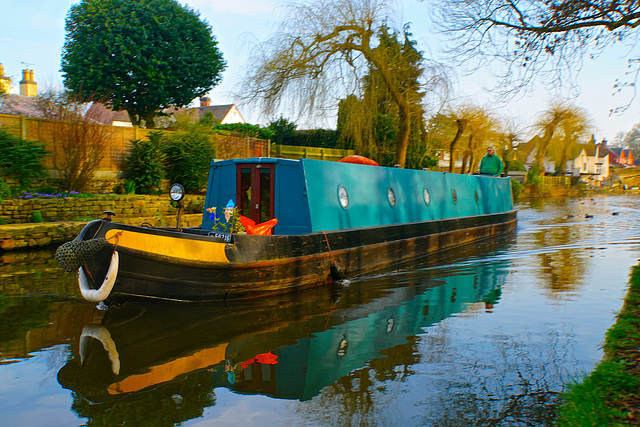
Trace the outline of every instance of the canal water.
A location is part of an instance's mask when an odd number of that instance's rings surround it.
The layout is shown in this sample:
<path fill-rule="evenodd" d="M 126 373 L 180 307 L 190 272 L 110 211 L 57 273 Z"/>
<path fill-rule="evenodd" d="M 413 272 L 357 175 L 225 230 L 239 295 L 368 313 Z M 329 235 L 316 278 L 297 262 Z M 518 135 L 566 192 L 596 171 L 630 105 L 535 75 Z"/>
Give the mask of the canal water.
<path fill-rule="evenodd" d="M 534 202 L 518 206 L 518 229 L 511 234 L 444 252 L 344 283 L 285 296 L 242 303 L 205 305 L 143 304 L 101 309 L 80 300 L 75 277 L 62 272 L 55 263 L 52 250 L 4 255 L 0 267 L 0 426 L 146 425 L 377 426 L 551 425 L 564 384 L 591 370 L 601 357 L 603 337 L 621 306 L 631 269 L 640 255 L 640 197 L 615 195 Z"/>

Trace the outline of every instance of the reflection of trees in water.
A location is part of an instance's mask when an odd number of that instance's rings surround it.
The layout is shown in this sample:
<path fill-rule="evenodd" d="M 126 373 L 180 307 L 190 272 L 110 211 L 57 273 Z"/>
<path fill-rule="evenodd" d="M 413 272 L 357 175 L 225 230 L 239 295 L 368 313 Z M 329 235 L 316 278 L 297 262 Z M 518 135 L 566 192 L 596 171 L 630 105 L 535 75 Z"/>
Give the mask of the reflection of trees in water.
<path fill-rule="evenodd" d="M 532 272 L 540 278 L 545 289 L 549 291 L 554 298 L 561 298 L 563 293 L 578 290 L 583 284 L 586 260 L 584 254 L 574 248 L 561 248 L 565 246 L 570 245 L 584 238 L 584 228 L 567 225 L 565 226 L 555 226 L 540 230 L 532 235 L 537 248 L 550 248 L 538 254 L 540 268 Z"/>
<path fill-rule="evenodd" d="M 358 369 L 322 390 L 321 394 L 305 405 L 295 405 L 295 411 L 311 423 L 338 425 L 381 425 L 401 423 L 415 425 L 449 426 L 492 425 L 552 425 L 562 386 L 572 375 L 561 364 L 574 358 L 570 353 L 572 347 L 568 344 L 572 332 L 547 328 L 538 333 L 524 331 L 514 336 L 498 328 L 485 340 L 475 340 L 470 329 L 465 337 L 458 334 L 459 326 L 450 329 L 445 321 L 429 329 L 424 335 L 411 337 L 407 343 L 385 351 L 386 357 L 373 360 L 365 367 Z"/>
<path fill-rule="evenodd" d="M 428 390 L 420 401 L 420 424 L 445 426 L 466 425 L 551 425 L 554 418 L 554 411 L 558 404 L 558 394 L 570 374 L 562 366 L 562 361 L 572 360 L 567 338 L 573 333 L 549 328 L 534 334 L 526 330 L 513 336 L 498 328 L 484 340 L 478 341 L 455 335 L 459 330 L 448 330 L 446 324 L 438 326 L 422 337 L 422 359 L 417 381 L 426 385 L 436 383 L 436 387 L 424 387 Z"/>
<path fill-rule="evenodd" d="M 188 420 L 203 416 L 204 408 L 215 405 L 216 399 L 213 391 L 212 377 L 208 371 L 204 370 L 189 375 L 181 381 L 168 383 L 145 392 L 130 394 L 120 399 L 98 404 L 94 404 L 73 392 L 72 410 L 81 418 L 87 418 L 86 426 L 111 426 L 122 425 L 145 426 L 173 426 Z"/>
<path fill-rule="evenodd" d="M 379 411 L 388 408 L 392 401 L 397 400 L 397 393 L 388 391 L 387 387 L 403 383 L 415 372 L 412 366 L 419 362 L 420 356 L 417 351 L 418 339 L 415 335 L 407 338 L 409 342 L 381 351 L 385 357 L 372 360 L 364 367 L 354 370 L 332 384 L 325 387 L 320 394 L 310 402 L 296 405 L 296 411 L 315 424 L 344 426 L 349 425 L 380 425 Z"/>
<path fill-rule="evenodd" d="M 31 294 L 73 297 L 79 296 L 77 277 L 72 274 L 65 273 L 55 259 L 55 250 L 47 249 L 45 250 L 33 250 L 21 252 L 5 252 L 0 258 L 0 271 L 2 290 L 6 295 L 33 295 Z"/>

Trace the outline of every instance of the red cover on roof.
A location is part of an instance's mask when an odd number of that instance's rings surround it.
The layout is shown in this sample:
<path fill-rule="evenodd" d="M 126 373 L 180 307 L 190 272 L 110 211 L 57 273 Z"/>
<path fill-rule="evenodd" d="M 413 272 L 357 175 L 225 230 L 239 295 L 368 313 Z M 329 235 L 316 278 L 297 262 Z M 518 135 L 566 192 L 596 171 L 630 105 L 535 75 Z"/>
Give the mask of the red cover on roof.
<path fill-rule="evenodd" d="M 379 164 L 375 161 L 366 157 L 357 155 L 350 155 L 346 157 L 339 160 L 339 162 L 348 163 L 362 164 L 375 166 L 379 166 Z"/>

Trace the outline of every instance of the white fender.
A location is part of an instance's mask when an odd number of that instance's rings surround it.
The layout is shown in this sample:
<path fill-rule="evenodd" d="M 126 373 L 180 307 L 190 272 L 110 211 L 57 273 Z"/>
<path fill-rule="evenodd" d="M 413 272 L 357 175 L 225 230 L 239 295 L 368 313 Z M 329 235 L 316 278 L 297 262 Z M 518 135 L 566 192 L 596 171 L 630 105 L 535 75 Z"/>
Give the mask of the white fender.
<path fill-rule="evenodd" d="M 118 376 L 120 369 L 120 365 L 119 354 L 115 344 L 107 328 L 102 325 L 96 324 L 88 324 L 83 329 L 80 339 L 80 346 L 79 350 L 80 354 L 81 364 L 83 364 L 86 353 L 86 348 L 90 338 L 97 339 L 102 345 L 107 354 L 111 364 L 111 369 L 114 374 Z"/>
<path fill-rule="evenodd" d="M 87 300 L 93 302 L 100 302 L 106 299 L 109 295 L 115 283 L 119 266 L 119 255 L 117 251 L 114 250 L 107 273 L 103 282 L 99 289 L 92 289 L 89 283 L 89 281 L 82 267 L 79 268 L 79 286 L 83 297 Z"/>

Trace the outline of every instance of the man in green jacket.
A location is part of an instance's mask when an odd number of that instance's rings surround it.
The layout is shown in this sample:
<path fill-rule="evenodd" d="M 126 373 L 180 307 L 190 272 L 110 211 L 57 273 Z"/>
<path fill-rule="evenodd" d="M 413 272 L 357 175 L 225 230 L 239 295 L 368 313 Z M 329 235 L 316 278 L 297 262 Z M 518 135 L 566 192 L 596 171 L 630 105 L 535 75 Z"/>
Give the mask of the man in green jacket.
<path fill-rule="evenodd" d="M 498 176 L 502 173 L 504 166 L 502 161 L 499 156 L 495 155 L 494 147 L 489 147 L 487 150 L 487 155 L 483 157 L 480 163 L 479 169 L 479 173 L 487 175 Z"/>

